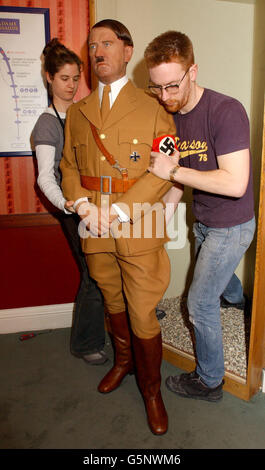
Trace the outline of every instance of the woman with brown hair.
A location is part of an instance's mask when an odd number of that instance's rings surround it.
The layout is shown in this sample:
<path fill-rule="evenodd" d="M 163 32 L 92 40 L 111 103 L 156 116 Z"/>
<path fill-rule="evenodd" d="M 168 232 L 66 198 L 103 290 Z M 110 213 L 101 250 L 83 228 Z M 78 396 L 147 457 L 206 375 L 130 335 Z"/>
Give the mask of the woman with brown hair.
<path fill-rule="evenodd" d="M 64 124 L 67 110 L 73 102 L 79 83 L 82 66 L 82 62 L 78 56 L 54 38 L 45 47 L 43 51 L 44 61 L 44 71 L 48 83 L 51 100 L 51 105 L 39 116 L 33 131 L 33 136 L 38 166 L 38 177 L 37 182 L 40 188 L 50 202 L 61 211 L 59 217 L 63 230 L 72 249 L 81 274 L 81 284 L 77 295 L 72 330 L 70 347 L 73 354 L 84 359 L 88 364 L 95 365 L 104 364 L 108 359 L 103 349 L 105 342 L 104 319 L 104 308 L 101 293 L 94 280 L 89 275 L 86 262 L 81 249 L 78 231 L 79 217 L 74 212 L 71 201 L 66 201 L 61 190 L 61 176 L 59 167 L 64 144 Z"/>

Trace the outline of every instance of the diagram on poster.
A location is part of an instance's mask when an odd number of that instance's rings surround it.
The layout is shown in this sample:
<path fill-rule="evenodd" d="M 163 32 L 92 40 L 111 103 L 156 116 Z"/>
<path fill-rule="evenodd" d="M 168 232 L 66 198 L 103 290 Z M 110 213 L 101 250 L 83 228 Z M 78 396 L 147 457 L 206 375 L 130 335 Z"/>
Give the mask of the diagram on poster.
<path fill-rule="evenodd" d="M 45 43 L 45 28 L 43 15 L 12 12 L 7 13 L 0 10 L 0 94 L 1 98 L 0 117 L 1 128 L 0 153 L 5 154 L 16 154 L 27 155 L 32 153 L 31 142 L 31 133 L 37 118 L 47 106 L 48 102 L 47 92 L 41 72 L 41 56 Z"/>

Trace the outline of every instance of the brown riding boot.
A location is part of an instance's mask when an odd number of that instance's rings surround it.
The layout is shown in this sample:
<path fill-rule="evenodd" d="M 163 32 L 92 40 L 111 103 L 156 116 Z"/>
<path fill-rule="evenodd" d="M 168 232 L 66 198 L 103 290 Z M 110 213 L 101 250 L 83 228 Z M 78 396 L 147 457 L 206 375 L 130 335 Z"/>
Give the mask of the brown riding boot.
<path fill-rule="evenodd" d="M 115 350 L 115 358 L 114 365 L 112 368 L 102 380 L 98 386 L 98 391 L 102 393 L 108 393 L 116 389 L 120 384 L 125 376 L 134 372 L 133 367 L 133 363 L 131 347 L 131 339 L 126 311 L 118 313 L 109 315 L 112 339 L 113 339 Z"/>
<path fill-rule="evenodd" d="M 135 366 L 139 387 L 143 397 L 146 409 L 148 421 L 151 430 L 154 434 L 159 435 L 166 433 L 168 426 L 168 417 L 162 398 L 160 389 L 161 381 L 160 369 L 162 360 L 162 341 L 161 332 L 156 336 L 149 339 L 142 339 L 134 335 L 133 336 L 133 346 L 134 350 Z"/>

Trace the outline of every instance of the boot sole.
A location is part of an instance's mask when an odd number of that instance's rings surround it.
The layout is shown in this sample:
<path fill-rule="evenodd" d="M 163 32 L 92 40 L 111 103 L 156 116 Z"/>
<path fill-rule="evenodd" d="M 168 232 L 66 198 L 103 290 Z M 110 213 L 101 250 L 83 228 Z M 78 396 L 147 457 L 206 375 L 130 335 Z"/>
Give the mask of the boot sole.
<path fill-rule="evenodd" d="M 103 360 L 104 359 L 100 360 L 101 359 L 97 360 L 91 361 L 86 360 L 83 356 L 82 358 L 83 360 L 87 365 L 96 366 L 103 365 L 107 363 L 108 361 L 109 363 L 109 359 L 107 358 Z"/>
<path fill-rule="evenodd" d="M 168 430 L 168 428 L 166 431 L 160 432 L 156 432 L 151 429 L 149 425 L 149 427 L 153 435 L 157 436 L 161 436 L 166 434 Z"/>

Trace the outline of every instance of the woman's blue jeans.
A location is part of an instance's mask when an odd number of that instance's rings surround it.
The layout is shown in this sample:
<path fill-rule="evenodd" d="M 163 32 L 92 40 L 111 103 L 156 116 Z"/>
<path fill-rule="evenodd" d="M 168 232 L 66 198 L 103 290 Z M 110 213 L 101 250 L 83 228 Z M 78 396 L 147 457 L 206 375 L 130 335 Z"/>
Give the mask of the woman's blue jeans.
<path fill-rule="evenodd" d="M 232 291 L 235 286 L 237 290 L 235 297 L 238 296 L 236 301 L 240 301 L 239 296 L 243 297 L 239 281 L 234 274 L 235 270 L 253 238 L 255 230 L 255 217 L 248 222 L 228 228 L 212 228 L 198 222 L 194 223 L 195 251 L 197 258 L 193 279 L 188 296 L 188 307 L 190 320 L 193 324 L 195 333 L 197 364 L 196 370 L 205 384 L 211 387 L 217 387 L 221 382 L 224 375 L 224 364 L 222 334 L 222 329 L 220 315 L 220 297 L 223 293 Z"/>

